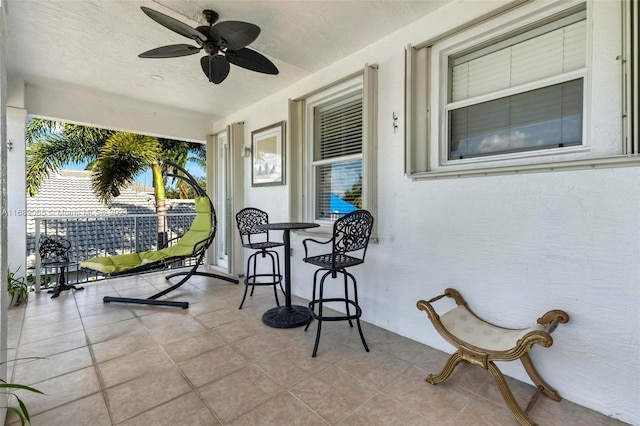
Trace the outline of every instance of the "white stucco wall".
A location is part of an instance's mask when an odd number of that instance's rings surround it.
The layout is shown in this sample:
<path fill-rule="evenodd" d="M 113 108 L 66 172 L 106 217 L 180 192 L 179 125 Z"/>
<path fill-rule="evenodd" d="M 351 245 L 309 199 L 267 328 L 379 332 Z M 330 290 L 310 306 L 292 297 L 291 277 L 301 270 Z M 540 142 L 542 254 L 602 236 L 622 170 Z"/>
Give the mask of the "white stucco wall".
<path fill-rule="evenodd" d="M 640 167 L 596 169 L 426 181 L 411 181 L 403 175 L 404 135 L 402 127 L 394 134 L 392 127 L 392 112 L 404 120 L 404 45 L 423 42 L 499 7 L 507 2 L 456 2 L 270 98 L 215 123 L 215 131 L 236 120 L 245 122 L 245 140 L 250 141 L 251 131 L 287 118 L 287 99 L 296 98 L 361 69 L 365 63 L 379 64 L 378 171 L 379 200 L 378 225 L 379 242 L 370 247 L 366 265 L 356 270 L 365 320 L 450 353 L 452 349 L 434 330 L 425 315 L 414 307 L 417 300 L 434 297 L 450 286 L 459 290 L 476 313 L 489 321 L 512 327 L 526 327 L 549 309 L 565 309 L 571 317 L 569 324 L 558 327 L 551 349 L 535 348 L 531 354 L 542 376 L 567 399 L 633 424 L 640 424 L 640 241 Z M 600 73 L 592 80 L 589 136 L 613 144 L 620 143 L 619 76 Z M 245 181 L 245 205 L 267 209 L 273 222 L 288 219 L 289 187 L 252 188 L 247 177 Z M 309 298 L 313 269 L 301 262 L 301 236 L 293 235 L 292 292 Z M 617 2 L 597 1 L 593 7 L 595 25 L 615 32 L 619 26 Z M 594 37 L 590 46 L 595 68 L 611 70 L 615 59 L 606 37 Z M 507 375 L 528 381 L 520 364 L 512 363 L 502 366 Z M 245 161 L 245 176 L 250 176 L 250 160 Z"/>

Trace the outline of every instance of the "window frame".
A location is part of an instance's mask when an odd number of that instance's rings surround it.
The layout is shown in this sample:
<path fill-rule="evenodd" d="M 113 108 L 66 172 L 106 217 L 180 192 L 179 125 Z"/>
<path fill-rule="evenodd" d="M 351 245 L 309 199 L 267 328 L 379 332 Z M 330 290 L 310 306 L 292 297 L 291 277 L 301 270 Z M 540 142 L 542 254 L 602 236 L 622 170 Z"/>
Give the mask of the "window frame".
<path fill-rule="evenodd" d="M 378 126 L 377 83 L 377 65 L 365 64 L 364 69 L 346 76 L 332 83 L 317 89 L 297 98 L 289 100 L 289 117 L 291 132 L 287 135 L 291 149 L 290 164 L 290 216 L 292 220 L 319 223 L 320 227 L 300 232 L 307 234 L 318 234 L 327 235 L 332 233 L 333 221 L 315 219 L 315 171 L 312 167 L 314 150 L 313 142 L 314 138 L 313 119 L 314 107 L 359 91 L 362 91 L 363 137 L 362 156 L 362 209 L 368 210 L 377 218 L 377 130 Z M 377 228 L 375 222 L 370 241 L 377 241 Z"/>
<path fill-rule="evenodd" d="M 349 100 L 359 98 L 363 104 L 363 129 L 365 124 L 363 82 L 362 75 L 358 77 L 308 98 L 305 110 L 306 118 L 305 122 L 310 124 L 306 128 L 306 138 L 309 146 L 305 160 L 307 173 L 306 181 L 307 185 L 306 210 L 308 214 L 308 220 L 324 226 L 333 226 L 333 220 L 317 219 L 317 193 L 319 185 L 317 181 L 317 170 L 319 166 L 357 160 L 363 161 L 363 155 L 365 148 L 365 139 L 363 134 L 361 153 L 325 159 L 315 159 L 316 148 L 317 130 L 315 126 L 316 110 L 330 106 L 336 106 Z M 364 185 L 364 168 L 363 166 L 363 187 Z"/>
<path fill-rule="evenodd" d="M 406 45 L 405 53 L 405 176 L 415 180 L 470 176 L 482 176 L 528 172 L 539 172 L 602 167 L 634 166 L 640 164 L 640 156 L 628 156 L 623 146 L 621 125 L 612 130 L 610 123 L 621 123 L 622 112 L 611 108 L 621 106 L 622 92 L 607 93 L 607 114 L 603 115 L 603 108 L 593 105 L 592 98 L 604 96 L 598 85 L 620 77 L 620 61 L 609 53 L 605 58 L 600 51 L 596 70 L 593 63 L 594 38 L 607 36 L 607 44 L 596 46 L 613 52 L 619 47 L 612 42 L 624 37 L 623 31 L 610 38 L 610 25 L 615 23 L 624 4 L 618 1 L 619 11 L 603 13 L 603 5 L 581 0 L 572 0 L 563 3 L 529 2 L 521 3 L 486 14 L 415 46 Z M 449 127 L 441 105 L 448 94 L 448 87 L 441 83 L 443 78 L 448 78 L 449 55 L 471 49 L 475 46 L 531 28 L 580 10 L 586 8 L 587 32 L 586 71 L 577 71 L 575 75 L 583 75 L 583 142 L 581 146 L 565 147 L 518 153 L 446 161 L 448 146 L 442 143 Z M 598 9 L 598 20 L 594 20 L 594 9 Z"/>
<path fill-rule="evenodd" d="M 438 100 L 434 100 L 439 109 L 438 153 L 440 166 L 470 165 L 493 163 L 515 159 L 528 159 L 549 156 L 582 153 L 589 145 L 587 122 L 588 107 L 586 102 L 589 80 L 590 56 L 585 54 L 585 66 L 579 69 L 540 79 L 531 82 L 458 101 L 450 101 L 451 77 L 450 61 L 463 52 L 475 51 L 503 43 L 532 31 L 538 31 L 554 22 L 564 20 L 568 17 L 580 13 L 586 8 L 585 3 L 568 9 L 560 13 L 554 13 L 549 16 L 531 17 L 522 29 L 515 28 L 504 31 L 489 31 L 479 38 L 473 37 L 457 42 L 447 40 L 434 44 L 432 55 L 438 55 L 439 70 L 431 76 L 435 79 L 432 87 L 441 87 Z M 578 79 L 582 79 L 583 95 L 582 128 L 582 145 L 557 148 L 550 148 L 472 157 L 461 159 L 449 159 L 451 125 L 449 116 L 449 112 L 459 108 L 508 97 Z M 584 41 L 587 50 L 589 35 L 587 30 L 587 40 Z M 517 26 L 523 26 L 519 20 Z"/>

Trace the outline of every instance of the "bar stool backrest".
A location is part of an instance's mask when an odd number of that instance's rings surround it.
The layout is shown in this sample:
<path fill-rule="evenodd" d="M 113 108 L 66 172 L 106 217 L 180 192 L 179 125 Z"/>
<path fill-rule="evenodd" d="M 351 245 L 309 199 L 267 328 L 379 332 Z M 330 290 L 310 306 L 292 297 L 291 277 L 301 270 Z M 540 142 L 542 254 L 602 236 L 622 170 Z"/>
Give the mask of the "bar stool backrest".
<path fill-rule="evenodd" d="M 260 242 L 269 242 L 269 236 L 268 231 L 257 229 L 256 226 L 269 223 L 268 215 L 266 212 L 256 208 L 249 207 L 241 210 L 236 214 L 236 220 L 241 239 L 242 245 L 247 246 Z"/>
<path fill-rule="evenodd" d="M 364 260 L 372 230 L 374 219 L 371 213 L 366 210 L 357 210 L 347 214 L 334 222 L 333 233 L 333 254 L 344 254 L 357 251 L 362 250 L 361 259 Z"/>

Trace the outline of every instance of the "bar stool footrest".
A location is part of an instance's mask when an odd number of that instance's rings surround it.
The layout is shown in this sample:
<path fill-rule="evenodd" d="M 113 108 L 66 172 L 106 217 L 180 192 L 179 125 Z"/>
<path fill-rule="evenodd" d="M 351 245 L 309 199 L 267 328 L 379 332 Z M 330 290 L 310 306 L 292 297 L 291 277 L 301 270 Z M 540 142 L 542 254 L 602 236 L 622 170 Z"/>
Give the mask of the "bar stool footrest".
<path fill-rule="evenodd" d="M 312 317 L 317 320 L 324 321 L 337 321 L 356 320 L 360 318 L 362 314 L 362 311 L 359 305 L 356 304 L 353 300 L 341 298 L 327 298 L 323 299 L 319 299 L 309 302 L 309 310 Z M 334 316 L 321 316 L 315 313 L 314 308 L 316 304 L 323 304 L 328 302 L 335 302 L 348 303 L 356 309 L 356 312 L 350 315 Z"/>

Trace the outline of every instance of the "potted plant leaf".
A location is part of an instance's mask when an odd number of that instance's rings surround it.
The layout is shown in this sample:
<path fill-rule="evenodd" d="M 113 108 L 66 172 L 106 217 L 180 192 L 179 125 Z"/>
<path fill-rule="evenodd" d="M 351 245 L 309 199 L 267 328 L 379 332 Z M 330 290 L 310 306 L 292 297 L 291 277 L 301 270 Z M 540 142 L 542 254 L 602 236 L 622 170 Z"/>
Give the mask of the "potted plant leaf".
<path fill-rule="evenodd" d="M 44 394 L 39 390 L 25 385 L 9 383 L 2 379 L 0 379 L 0 394 L 4 394 L 16 398 L 17 406 L 0 407 L 1 408 L 7 408 L 7 410 L 15 413 L 20 419 L 21 425 L 25 426 L 25 421 L 30 424 L 30 416 L 27 408 L 25 404 L 13 391 L 18 390 L 24 390 L 39 394 Z M 42 359 L 39 357 L 30 357 L 22 359 Z M 11 360 L 6 362 L 12 362 Z"/>
<path fill-rule="evenodd" d="M 10 298 L 9 307 L 16 306 L 23 302 L 28 303 L 29 287 L 24 277 L 15 277 L 20 268 L 15 271 L 8 270 L 7 289 Z"/>

